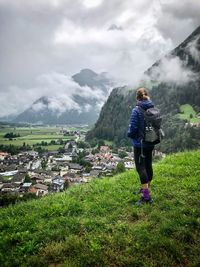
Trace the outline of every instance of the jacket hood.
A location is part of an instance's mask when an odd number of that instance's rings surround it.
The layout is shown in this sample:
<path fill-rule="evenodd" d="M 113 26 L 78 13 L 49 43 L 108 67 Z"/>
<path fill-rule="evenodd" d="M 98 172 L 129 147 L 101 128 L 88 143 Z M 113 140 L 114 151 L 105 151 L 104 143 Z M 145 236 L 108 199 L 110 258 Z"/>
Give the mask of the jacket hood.
<path fill-rule="evenodd" d="M 150 100 L 144 100 L 140 101 L 137 101 L 137 105 L 144 109 L 144 110 L 148 110 L 146 109 L 150 108 L 154 107 L 154 105 L 152 101 Z"/>

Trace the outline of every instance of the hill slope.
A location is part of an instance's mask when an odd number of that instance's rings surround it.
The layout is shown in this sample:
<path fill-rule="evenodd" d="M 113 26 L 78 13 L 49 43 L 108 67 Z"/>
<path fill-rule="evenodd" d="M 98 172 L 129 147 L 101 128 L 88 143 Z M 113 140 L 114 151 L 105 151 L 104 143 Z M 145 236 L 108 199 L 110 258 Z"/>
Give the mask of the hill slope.
<path fill-rule="evenodd" d="M 135 171 L 130 171 L 112 178 L 106 178 L 102 180 L 95 180 L 89 184 L 75 187 L 63 193 L 46 197 L 42 199 L 19 204 L 15 206 L 0 210 L 1 219 L 0 226 L 0 241 L 1 249 L 0 266 L 81 266 L 181 266 L 198 266 L 200 259 L 200 249 L 199 244 L 200 240 L 199 181 L 200 172 L 199 167 L 200 151 L 176 154 L 168 157 L 155 165 L 155 176 L 152 188 L 152 193 L 155 205 L 138 207 L 133 203 L 139 198 L 131 193 L 138 188 L 138 179 Z"/>

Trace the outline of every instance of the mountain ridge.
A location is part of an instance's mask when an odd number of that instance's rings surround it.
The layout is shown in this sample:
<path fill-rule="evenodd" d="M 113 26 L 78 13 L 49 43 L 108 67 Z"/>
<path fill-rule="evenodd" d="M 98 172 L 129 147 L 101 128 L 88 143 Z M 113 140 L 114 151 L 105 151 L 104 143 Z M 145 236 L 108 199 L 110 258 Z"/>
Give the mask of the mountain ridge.
<path fill-rule="evenodd" d="M 100 111 L 100 108 L 108 95 L 111 85 L 111 81 L 107 78 L 105 73 L 98 74 L 93 71 L 89 69 L 83 69 L 78 73 L 72 76 L 72 79 L 77 86 L 78 93 L 74 92 L 69 96 L 68 96 L 66 91 L 66 96 L 60 96 L 55 94 L 55 96 L 43 96 L 38 99 L 27 109 L 23 112 L 18 115 L 14 118 L 13 122 L 43 123 L 44 124 L 93 124 L 96 120 Z M 91 94 L 87 93 L 89 87 Z M 66 88 L 66 90 L 70 90 L 70 88 Z"/>
<path fill-rule="evenodd" d="M 178 56 L 181 60 L 194 61 L 188 65 L 190 65 L 196 66 L 194 67 L 196 68 L 192 70 L 199 72 L 200 68 L 200 60 L 199 62 L 195 62 L 189 54 L 190 53 L 187 53 L 187 57 L 189 57 L 189 60 L 186 57 L 186 53 L 182 53 L 187 51 L 184 50 L 187 49 L 189 43 L 190 43 L 193 41 L 195 41 L 195 38 L 198 38 L 198 49 L 200 52 L 200 38 L 197 37 L 200 37 L 200 26 L 199 26 L 182 42 L 177 46 L 170 52 L 165 55 L 165 56 L 158 60 L 149 68 L 145 72 L 145 74 L 150 74 L 151 70 L 155 67 L 159 65 L 163 59 L 167 57 L 171 57 Z M 197 67 L 196 65 L 197 63 Z"/>
<path fill-rule="evenodd" d="M 200 64 L 200 57 L 197 63 L 188 56 L 188 49 L 183 56 L 182 44 L 186 47 L 192 43 L 186 43 L 186 40 L 190 41 L 196 38 L 197 40 L 197 44 L 196 48 L 200 56 L 200 27 L 198 27 L 185 41 L 163 58 L 153 64 L 151 68 L 147 69 L 146 73 L 146 80 L 141 81 L 140 86 L 144 86 L 150 89 L 150 94 L 154 103 L 161 111 L 163 118 L 163 127 L 166 134 L 165 138 L 161 145 L 157 147 L 164 152 L 169 152 L 187 149 L 194 148 L 200 144 L 197 137 L 199 133 L 199 129 L 185 129 L 185 122 L 177 118 L 177 115 L 180 111 L 180 106 L 184 104 L 188 104 L 192 105 L 196 112 L 200 112 L 200 96 L 199 92 L 200 86 L 200 69 L 195 67 Z M 135 98 L 135 90 L 127 87 L 123 87 L 121 88 L 113 89 L 107 101 L 104 105 L 101 111 L 98 119 L 93 129 L 89 131 L 86 137 L 88 141 L 95 138 L 100 139 L 108 139 L 121 146 L 130 145 L 130 141 L 127 137 L 127 132 L 131 111 L 134 106 Z M 168 61 L 164 61 L 167 66 L 168 63 L 170 67 L 176 66 L 175 70 L 178 74 L 174 76 L 174 72 L 167 67 L 162 65 L 163 59 L 166 59 L 167 55 L 170 59 Z M 184 59 L 181 61 L 179 56 Z M 165 79 L 163 82 L 161 78 Z"/>

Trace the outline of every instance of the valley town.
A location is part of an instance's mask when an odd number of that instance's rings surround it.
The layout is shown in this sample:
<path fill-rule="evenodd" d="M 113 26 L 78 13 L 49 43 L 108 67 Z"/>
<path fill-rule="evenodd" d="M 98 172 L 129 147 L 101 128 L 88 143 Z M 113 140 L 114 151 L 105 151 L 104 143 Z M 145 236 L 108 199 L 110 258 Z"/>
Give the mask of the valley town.
<path fill-rule="evenodd" d="M 0 151 L 0 194 L 2 205 L 7 204 L 6 201 L 10 204 L 10 199 L 19 200 L 39 197 L 54 193 L 61 192 L 71 186 L 83 183 L 87 183 L 94 179 L 111 176 L 124 171 L 134 168 L 133 155 L 131 147 L 114 147 L 113 144 L 107 144 L 103 141 L 99 141 L 93 145 L 89 145 L 85 140 L 86 131 L 82 130 L 78 130 L 70 131 L 61 129 L 64 137 L 68 136 L 71 138 L 62 140 L 62 147 L 56 150 L 50 150 L 50 151 L 34 149 L 34 146 L 25 151 L 21 151 L 14 155 L 5 151 Z M 165 156 L 161 153 L 155 150 L 155 157 L 161 157 Z"/>

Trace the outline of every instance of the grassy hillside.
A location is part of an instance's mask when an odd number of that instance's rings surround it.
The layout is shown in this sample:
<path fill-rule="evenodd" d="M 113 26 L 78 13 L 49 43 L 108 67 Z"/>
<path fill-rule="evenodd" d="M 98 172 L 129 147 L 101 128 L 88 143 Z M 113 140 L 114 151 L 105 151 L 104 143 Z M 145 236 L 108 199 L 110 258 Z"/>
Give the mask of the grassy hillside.
<path fill-rule="evenodd" d="M 200 118 L 197 118 L 197 114 L 191 105 L 187 104 L 183 105 L 181 105 L 180 108 L 181 114 L 178 114 L 178 116 L 180 119 L 187 120 L 193 123 L 200 123 Z"/>
<path fill-rule="evenodd" d="M 74 187 L 63 193 L 46 197 L 0 210 L 1 219 L 0 224 L 0 266 L 65 266 L 69 267 L 90 266 L 167 266 L 199 266 L 200 260 L 200 212 L 199 183 L 200 171 L 199 167 L 200 157 L 200 151 L 181 153 L 169 156 L 154 166 L 155 177 L 152 187 L 152 194 L 155 204 L 138 207 L 133 203 L 139 198 L 131 193 L 138 188 L 139 183 L 135 171 L 130 171 L 112 178 L 95 180 L 89 184 Z"/>

